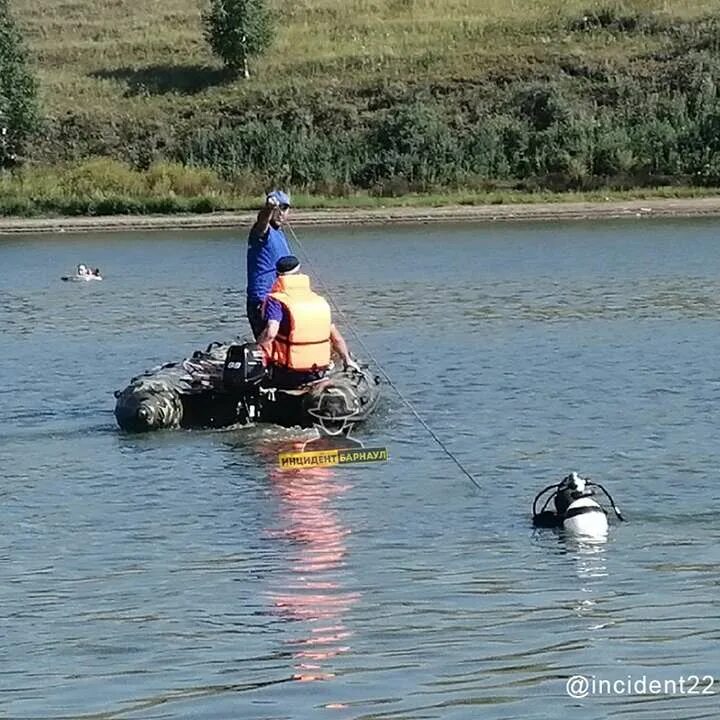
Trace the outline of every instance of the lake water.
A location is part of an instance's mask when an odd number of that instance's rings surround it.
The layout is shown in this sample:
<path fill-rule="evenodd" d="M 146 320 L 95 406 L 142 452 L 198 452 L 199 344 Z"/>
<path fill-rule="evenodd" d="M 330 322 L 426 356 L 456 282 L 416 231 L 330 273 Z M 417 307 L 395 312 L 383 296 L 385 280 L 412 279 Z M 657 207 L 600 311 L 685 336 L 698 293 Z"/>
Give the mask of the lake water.
<path fill-rule="evenodd" d="M 479 490 L 437 446 L 389 386 L 376 418 L 356 435 L 367 444 L 388 446 L 388 464 L 280 473 L 275 454 L 308 434 L 263 428 L 125 435 L 114 426 L 112 393 L 140 371 L 244 332 L 244 231 L 36 236 L 0 239 L 0 509 L 0 718 L 428 719 L 581 717 L 585 720 L 715 718 L 720 711 L 720 548 L 717 409 L 720 393 L 720 258 L 717 220 L 632 222 L 420 226 L 299 231 L 312 265 L 344 313 L 335 317 L 357 355 L 365 347 L 483 489 Z M 602 545 L 578 545 L 550 531 L 533 532 L 529 513 L 534 494 L 574 469 L 605 484 L 627 516 Z M 103 269 L 103 283 L 61 283 L 79 261 Z M 575 700 L 566 693 L 566 678 L 580 674 L 595 679 L 597 693 Z M 650 681 L 677 681 L 677 693 L 651 692 Z"/>

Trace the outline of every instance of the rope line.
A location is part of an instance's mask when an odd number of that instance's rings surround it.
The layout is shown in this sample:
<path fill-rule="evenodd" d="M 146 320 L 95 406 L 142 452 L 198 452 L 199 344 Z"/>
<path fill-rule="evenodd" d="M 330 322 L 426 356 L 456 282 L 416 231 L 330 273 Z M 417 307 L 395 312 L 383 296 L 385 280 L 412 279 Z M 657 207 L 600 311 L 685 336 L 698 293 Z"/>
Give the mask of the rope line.
<path fill-rule="evenodd" d="M 326 285 L 322 281 L 315 271 L 315 279 L 320 288 L 330 301 L 331 305 L 343 322 L 343 326 L 348 327 L 365 354 L 378 369 L 386 381 L 418 421 L 433 439 L 460 470 L 479 490 L 483 489 L 478 482 L 420 415 L 413 405 L 403 394 L 389 376 L 380 363 L 366 345 L 345 314 L 335 301 Z M 305 261 L 309 266 L 313 267 L 310 257 L 291 225 L 286 223 L 295 242 L 302 252 Z"/>

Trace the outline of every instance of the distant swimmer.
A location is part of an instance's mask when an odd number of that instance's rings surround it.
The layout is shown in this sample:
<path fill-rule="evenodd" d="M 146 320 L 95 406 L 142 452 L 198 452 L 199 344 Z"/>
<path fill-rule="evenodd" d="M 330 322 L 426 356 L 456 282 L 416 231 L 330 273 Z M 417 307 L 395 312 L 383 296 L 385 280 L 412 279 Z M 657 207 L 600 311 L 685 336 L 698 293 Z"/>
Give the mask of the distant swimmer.
<path fill-rule="evenodd" d="M 81 282 L 102 280 L 103 278 L 100 269 L 98 268 L 93 269 L 82 263 L 77 265 L 75 275 L 63 276 L 62 275 L 61 280 L 66 281 Z"/>

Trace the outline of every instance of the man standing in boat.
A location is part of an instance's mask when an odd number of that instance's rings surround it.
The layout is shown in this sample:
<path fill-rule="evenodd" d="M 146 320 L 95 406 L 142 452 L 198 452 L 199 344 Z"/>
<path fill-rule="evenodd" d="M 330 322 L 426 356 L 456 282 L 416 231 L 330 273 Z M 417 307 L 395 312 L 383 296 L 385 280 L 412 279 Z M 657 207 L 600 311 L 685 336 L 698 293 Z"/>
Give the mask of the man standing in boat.
<path fill-rule="evenodd" d="M 273 380 L 277 387 L 292 388 L 321 379 L 325 374 L 331 362 L 331 348 L 335 349 L 343 360 L 345 367 L 360 371 L 359 367 L 351 358 L 345 340 L 332 322 L 330 307 L 324 298 L 312 291 L 308 276 L 299 272 L 300 262 L 295 256 L 289 255 L 279 259 L 276 265 L 277 279 L 264 303 L 263 318 L 266 326 L 257 340 L 265 354 Z"/>
<path fill-rule="evenodd" d="M 249 232 L 247 254 L 247 303 L 246 308 L 248 320 L 255 338 L 259 337 L 264 327 L 263 310 L 263 303 L 270 292 L 276 278 L 276 263 L 280 258 L 291 254 L 288 242 L 282 227 L 287 220 L 290 204 L 290 198 L 284 191 L 274 190 L 267 195 L 265 204 L 258 214 L 257 220 Z"/>

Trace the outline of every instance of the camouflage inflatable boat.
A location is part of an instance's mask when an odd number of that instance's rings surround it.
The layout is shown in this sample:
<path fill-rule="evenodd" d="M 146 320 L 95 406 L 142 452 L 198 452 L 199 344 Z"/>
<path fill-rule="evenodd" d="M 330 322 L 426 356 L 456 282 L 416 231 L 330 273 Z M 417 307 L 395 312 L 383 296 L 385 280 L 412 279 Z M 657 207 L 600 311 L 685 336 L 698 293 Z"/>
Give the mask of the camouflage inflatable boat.
<path fill-rule="evenodd" d="M 323 379 L 295 390 L 286 390 L 274 386 L 262 363 L 262 352 L 255 343 L 236 344 L 212 342 L 205 350 L 198 350 L 189 358 L 157 367 L 133 378 L 125 389 L 114 392 L 116 399 L 115 416 L 120 427 L 125 431 L 140 432 L 170 428 L 216 428 L 251 422 L 271 423 L 289 427 L 296 426 L 311 427 L 322 398 L 323 412 L 337 419 L 347 418 L 358 424 L 363 421 L 374 411 L 379 395 L 379 383 L 367 367 L 361 366 L 361 371 L 332 367 Z"/>

